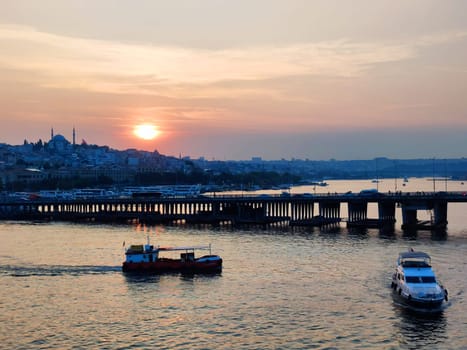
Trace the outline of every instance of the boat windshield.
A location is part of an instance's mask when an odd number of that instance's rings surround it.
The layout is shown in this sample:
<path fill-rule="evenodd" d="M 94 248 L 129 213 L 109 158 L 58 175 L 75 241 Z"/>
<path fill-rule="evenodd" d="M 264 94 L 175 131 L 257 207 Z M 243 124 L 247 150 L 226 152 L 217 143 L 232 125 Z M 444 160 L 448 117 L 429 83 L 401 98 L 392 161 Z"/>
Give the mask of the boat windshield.
<path fill-rule="evenodd" d="M 405 267 L 429 267 L 431 266 L 429 262 L 430 261 L 422 260 L 416 260 L 410 259 L 412 260 L 403 260 L 402 262 L 402 266 Z"/>
<path fill-rule="evenodd" d="M 434 276 L 406 276 L 406 282 L 409 283 L 436 283 L 436 280 Z"/>

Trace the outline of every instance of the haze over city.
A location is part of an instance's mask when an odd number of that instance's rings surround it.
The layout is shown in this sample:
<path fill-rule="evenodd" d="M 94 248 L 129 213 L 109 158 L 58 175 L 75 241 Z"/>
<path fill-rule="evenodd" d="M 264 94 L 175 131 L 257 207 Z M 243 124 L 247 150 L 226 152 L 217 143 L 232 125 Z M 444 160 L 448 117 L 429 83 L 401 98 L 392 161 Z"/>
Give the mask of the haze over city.
<path fill-rule="evenodd" d="M 77 129 L 77 140 L 119 149 L 136 148 L 176 156 L 205 157 L 209 159 L 248 159 L 255 156 L 265 159 L 297 158 L 322 159 L 365 159 L 382 156 L 393 158 L 465 157 L 467 126 L 467 2 L 463 1 L 293 1 L 70 1 L 48 0 L 38 1 L 4 0 L 0 14 L 0 142 L 15 144 L 50 139 L 50 128 L 70 139 L 73 127 Z"/>

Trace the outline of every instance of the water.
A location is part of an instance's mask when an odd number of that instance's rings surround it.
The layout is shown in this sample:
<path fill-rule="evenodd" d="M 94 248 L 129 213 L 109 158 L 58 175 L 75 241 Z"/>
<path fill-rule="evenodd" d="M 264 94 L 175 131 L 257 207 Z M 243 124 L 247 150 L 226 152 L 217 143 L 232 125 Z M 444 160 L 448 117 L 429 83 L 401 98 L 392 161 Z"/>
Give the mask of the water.
<path fill-rule="evenodd" d="M 0 348 L 11 349 L 91 349 L 363 349 L 459 349 L 467 347 L 466 264 L 467 232 L 466 203 L 448 208 L 449 227 L 445 234 L 423 231 L 407 234 L 397 229 L 390 235 L 377 230 L 349 231 L 343 226 L 323 231 L 316 228 L 301 228 L 241 229 L 201 227 L 159 227 L 4 222 L 0 223 Z M 224 258 L 223 274 L 211 276 L 162 275 L 158 276 L 124 276 L 120 270 L 123 257 L 123 243 L 144 243 L 148 234 L 152 243 L 174 245 L 213 243 L 214 251 Z M 431 255 L 436 273 L 450 293 L 450 300 L 443 312 L 437 315 L 414 313 L 395 303 L 391 295 L 390 281 L 398 253 L 410 247 L 425 251 Z M 374 186 L 368 182 L 347 182 L 348 189 Z M 331 183 L 320 191 L 336 191 L 344 182 Z"/>

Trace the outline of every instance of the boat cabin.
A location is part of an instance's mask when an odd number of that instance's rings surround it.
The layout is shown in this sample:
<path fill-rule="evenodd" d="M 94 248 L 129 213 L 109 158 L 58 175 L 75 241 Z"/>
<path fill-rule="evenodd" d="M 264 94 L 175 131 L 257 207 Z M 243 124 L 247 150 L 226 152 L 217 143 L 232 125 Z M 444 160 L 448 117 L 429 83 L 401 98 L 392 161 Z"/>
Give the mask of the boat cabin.
<path fill-rule="evenodd" d="M 126 251 L 126 261 L 132 263 L 153 262 L 157 261 L 158 257 L 159 250 L 158 248 L 154 249 L 153 245 L 145 244 L 147 245 L 131 245 Z"/>
<path fill-rule="evenodd" d="M 183 262 L 191 262 L 195 261 L 195 256 L 194 252 L 187 252 L 185 253 L 181 253 L 180 255 L 182 263 Z"/>

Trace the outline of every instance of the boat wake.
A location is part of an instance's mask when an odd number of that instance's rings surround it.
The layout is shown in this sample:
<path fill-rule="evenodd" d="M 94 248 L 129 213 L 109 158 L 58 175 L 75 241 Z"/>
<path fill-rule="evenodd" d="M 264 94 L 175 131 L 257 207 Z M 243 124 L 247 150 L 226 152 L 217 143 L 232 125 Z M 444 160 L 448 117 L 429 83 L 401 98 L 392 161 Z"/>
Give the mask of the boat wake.
<path fill-rule="evenodd" d="M 55 265 L 18 266 L 10 265 L 0 265 L 0 275 L 5 275 L 15 277 L 47 276 L 70 276 L 93 275 L 111 274 L 112 273 L 121 272 L 121 266 L 77 266 Z"/>

